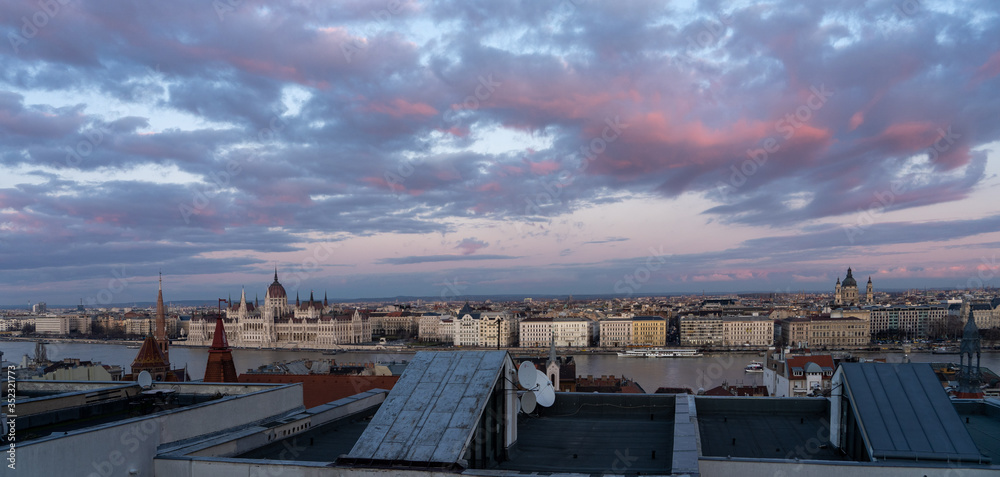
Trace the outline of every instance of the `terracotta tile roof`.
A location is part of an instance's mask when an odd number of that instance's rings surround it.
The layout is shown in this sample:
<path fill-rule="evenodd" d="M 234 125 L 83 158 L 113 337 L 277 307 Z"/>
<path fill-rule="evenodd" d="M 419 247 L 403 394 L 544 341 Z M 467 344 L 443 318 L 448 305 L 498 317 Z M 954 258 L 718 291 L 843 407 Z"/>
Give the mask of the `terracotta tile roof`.
<path fill-rule="evenodd" d="M 144 341 L 131 366 L 133 369 L 165 368 L 169 366 L 154 337 L 150 334 Z"/>

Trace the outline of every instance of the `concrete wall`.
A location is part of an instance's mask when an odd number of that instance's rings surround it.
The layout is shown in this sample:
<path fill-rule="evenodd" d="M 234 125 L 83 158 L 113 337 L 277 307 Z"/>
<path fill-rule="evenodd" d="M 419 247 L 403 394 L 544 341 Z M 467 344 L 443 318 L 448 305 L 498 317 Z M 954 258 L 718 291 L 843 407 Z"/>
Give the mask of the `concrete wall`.
<path fill-rule="evenodd" d="M 107 384 L 101 387 L 87 389 L 76 392 L 68 392 L 55 396 L 45 396 L 23 400 L 17 403 L 18 415 L 27 416 L 63 409 L 80 407 L 99 402 L 126 399 L 139 393 L 142 388 L 132 383 L 126 383 L 116 382 Z M 30 386 L 37 381 L 18 381 L 18 392 L 26 392 L 30 390 L 39 390 L 43 387 Z"/>
<path fill-rule="evenodd" d="M 240 396 L 232 396 L 209 402 L 70 432 L 64 435 L 52 436 L 17 445 L 17 470 L 24 470 L 24 475 L 77 476 L 127 476 L 133 470 L 140 476 L 153 476 L 153 460 L 161 444 L 192 438 L 239 426 L 245 426 L 272 417 L 303 409 L 301 385 L 273 386 L 266 390 Z"/>
<path fill-rule="evenodd" d="M 995 476 L 999 473 L 996 468 L 971 468 L 945 464 L 941 467 L 913 466 L 890 466 L 874 464 L 846 462 L 818 462 L 754 461 L 743 459 L 700 458 L 699 463 L 700 475 L 708 477 L 715 476 L 765 477 L 801 475 L 812 477 L 843 477 L 847 475 L 869 475 L 883 477 L 910 477 L 915 476 L 938 477 L 978 477 Z"/>
<path fill-rule="evenodd" d="M 239 432 L 226 434 L 219 437 L 170 451 L 159 460 L 188 460 L 192 457 L 230 457 L 246 453 L 269 444 L 273 441 L 289 437 L 305 432 L 334 420 L 362 412 L 382 404 L 388 392 L 380 389 L 363 393 L 310 409 L 280 421 L 281 425 L 270 424 L 266 427 L 255 426 Z M 175 475 L 170 473 L 165 475 Z"/>

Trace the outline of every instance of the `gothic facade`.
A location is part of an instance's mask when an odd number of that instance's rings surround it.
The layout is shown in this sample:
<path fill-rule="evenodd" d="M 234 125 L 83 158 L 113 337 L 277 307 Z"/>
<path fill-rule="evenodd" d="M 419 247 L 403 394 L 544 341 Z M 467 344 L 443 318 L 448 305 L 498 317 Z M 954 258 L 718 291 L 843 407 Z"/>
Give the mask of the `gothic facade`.
<path fill-rule="evenodd" d="M 351 313 L 337 315 L 326 299 L 322 301 L 315 300 L 311 293 L 309 301 L 301 302 L 297 297 L 294 305 L 290 304 L 285 290 L 278 280 L 277 271 L 275 271 L 274 280 L 268 287 L 262 304 L 247 302 L 245 290 L 241 293 L 240 303 L 231 303 L 224 312 L 225 332 L 228 343 L 233 347 L 246 348 L 317 349 L 336 349 L 346 345 L 370 343 L 372 338 L 372 327 L 368 315 L 356 309 Z M 192 317 L 187 344 L 208 346 L 212 344 L 216 327 L 214 318 Z"/>

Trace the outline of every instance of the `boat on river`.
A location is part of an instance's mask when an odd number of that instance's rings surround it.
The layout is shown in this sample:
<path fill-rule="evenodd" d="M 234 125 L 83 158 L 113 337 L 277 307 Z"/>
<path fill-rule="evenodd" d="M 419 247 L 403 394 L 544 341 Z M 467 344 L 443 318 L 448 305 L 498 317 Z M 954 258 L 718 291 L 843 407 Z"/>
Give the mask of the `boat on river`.
<path fill-rule="evenodd" d="M 619 357 L 636 358 L 673 358 L 700 357 L 704 355 L 693 349 L 667 349 L 653 348 L 649 349 L 630 350 L 617 353 Z"/>
<path fill-rule="evenodd" d="M 743 370 L 747 373 L 762 373 L 764 369 L 762 362 L 754 361 L 747 365 Z"/>

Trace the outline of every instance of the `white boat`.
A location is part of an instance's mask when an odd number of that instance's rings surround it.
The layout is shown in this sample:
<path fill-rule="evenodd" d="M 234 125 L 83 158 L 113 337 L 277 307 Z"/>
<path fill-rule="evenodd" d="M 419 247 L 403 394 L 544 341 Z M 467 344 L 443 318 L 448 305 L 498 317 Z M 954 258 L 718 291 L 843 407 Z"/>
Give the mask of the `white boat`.
<path fill-rule="evenodd" d="M 696 357 L 704 356 L 693 349 L 665 349 L 653 348 L 651 349 L 629 350 L 629 351 L 617 353 L 619 357 L 635 357 L 658 358 L 673 358 Z"/>
<path fill-rule="evenodd" d="M 747 373 L 762 373 L 764 369 L 763 363 L 755 361 L 747 365 L 744 370 Z"/>

